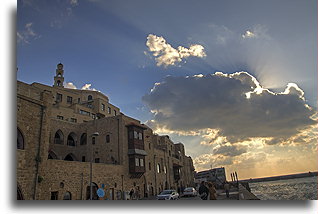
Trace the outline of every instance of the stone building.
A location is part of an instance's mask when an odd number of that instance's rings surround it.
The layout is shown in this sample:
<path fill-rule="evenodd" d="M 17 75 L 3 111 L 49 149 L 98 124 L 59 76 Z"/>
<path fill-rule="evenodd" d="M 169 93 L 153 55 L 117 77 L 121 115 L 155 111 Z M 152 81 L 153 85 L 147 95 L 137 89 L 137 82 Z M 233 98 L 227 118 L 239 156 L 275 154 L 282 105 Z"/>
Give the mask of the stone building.
<path fill-rule="evenodd" d="M 85 200 L 90 198 L 90 190 L 92 189 L 92 199 L 99 199 L 95 190 L 102 188 L 105 192 L 103 199 L 116 200 L 126 199 L 129 191 L 134 188 L 137 197 L 147 197 L 157 194 L 164 189 L 172 189 L 181 190 L 185 187 L 194 185 L 194 169 L 191 157 L 185 155 L 184 144 L 172 142 L 168 136 L 160 136 L 156 134 L 148 127 L 137 120 L 123 114 L 118 107 L 111 104 L 107 96 L 97 91 L 64 88 L 64 73 L 63 66 L 60 62 L 57 66 L 53 87 L 37 83 L 28 84 L 18 81 L 17 85 L 17 198 L 29 200 Z"/>

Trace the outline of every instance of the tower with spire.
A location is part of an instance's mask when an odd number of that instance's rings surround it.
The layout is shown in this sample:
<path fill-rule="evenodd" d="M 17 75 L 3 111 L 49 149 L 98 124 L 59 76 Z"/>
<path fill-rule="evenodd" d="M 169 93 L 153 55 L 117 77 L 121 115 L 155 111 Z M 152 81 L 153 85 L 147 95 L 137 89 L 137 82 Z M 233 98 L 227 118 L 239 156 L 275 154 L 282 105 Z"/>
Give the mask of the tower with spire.
<path fill-rule="evenodd" d="M 56 74 L 54 77 L 54 87 L 65 87 L 63 86 L 64 80 L 64 76 L 63 76 L 64 74 L 63 65 L 64 64 L 60 63 L 57 65 Z"/>

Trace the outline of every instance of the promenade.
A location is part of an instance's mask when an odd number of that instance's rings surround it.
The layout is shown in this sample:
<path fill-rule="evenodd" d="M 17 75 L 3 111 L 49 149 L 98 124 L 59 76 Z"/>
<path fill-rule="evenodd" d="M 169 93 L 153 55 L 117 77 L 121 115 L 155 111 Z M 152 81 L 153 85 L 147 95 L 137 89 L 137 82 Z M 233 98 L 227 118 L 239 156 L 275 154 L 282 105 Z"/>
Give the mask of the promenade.
<path fill-rule="evenodd" d="M 226 194 L 224 190 L 217 190 L 217 200 L 239 200 L 239 193 L 238 188 L 231 186 L 229 194 L 229 198 L 226 197 Z"/>
<path fill-rule="evenodd" d="M 242 184 L 239 184 L 238 187 L 234 186 L 231 186 L 230 188 L 229 197 L 228 199 L 225 192 L 223 189 L 219 190 L 217 190 L 217 200 L 260 200 L 260 199 L 256 197 L 253 193 L 249 192 Z M 193 197 L 183 197 L 181 196 L 179 200 L 202 200 L 199 196 Z M 142 200 L 156 200 L 156 196 L 149 196 L 151 197 L 139 199 Z"/>

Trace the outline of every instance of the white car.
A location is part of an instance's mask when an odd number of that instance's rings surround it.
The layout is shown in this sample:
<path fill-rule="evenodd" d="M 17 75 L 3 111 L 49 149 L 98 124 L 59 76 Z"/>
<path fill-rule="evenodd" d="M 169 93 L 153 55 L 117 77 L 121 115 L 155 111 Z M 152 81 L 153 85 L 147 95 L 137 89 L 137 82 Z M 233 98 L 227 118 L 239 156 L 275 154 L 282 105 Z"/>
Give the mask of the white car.
<path fill-rule="evenodd" d="M 195 188 L 191 187 L 186 187 L 188 188 L 185 188 L 183 192 L 183 196 L 193 196 L 193 197 L 197 196 L 197 190 L 196 192 Z"/>
<path fill-rule="evenodd" d="M 179 199 L 179 195 L 177 191 L 175 190 L 164 190 L 158 195 L 157 196 L 157 200 L 175 200 Z"/>

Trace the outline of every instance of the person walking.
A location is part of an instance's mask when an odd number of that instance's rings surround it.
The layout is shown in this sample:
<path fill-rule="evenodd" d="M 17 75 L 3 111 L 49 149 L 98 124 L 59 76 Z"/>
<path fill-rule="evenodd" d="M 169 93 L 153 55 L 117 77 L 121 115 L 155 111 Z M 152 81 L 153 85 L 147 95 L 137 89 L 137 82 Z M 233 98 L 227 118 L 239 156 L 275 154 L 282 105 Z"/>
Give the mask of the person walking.
<path fill-rule="evenodd" d="M 134 190 L 133 188 L 132 188 L 129 193 L 130 199 L 131 200 L 133 200 Z"/>
<path fill-rule="evenodd" d="M 209 182 L 208 184 L 209 194 L 209 200 L 217 200 L 216 195 L 216 190 L 213 183 Z"/>
<path fill-rule="evenodd" d="M 135 192 L 135 196 L 136 200 L 139 200 L 140 198 L 140 190 L 138 185 Z"/>
<path fill-rule="evenodd" d="M 202 200 L 206 200 L 208 199 L 209 189 L 205 186 L 205 182 L 203 181 L 202 181 L 200 186 L 199 189 L 199 194 Z"/>
<path fill-rule="evenodd" d="M 228 182 L 226 181 L 224 185 L 224 189 L 226 193 L 226 197 L 229 198 L 229 194 L 230 186 Z"/>

